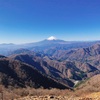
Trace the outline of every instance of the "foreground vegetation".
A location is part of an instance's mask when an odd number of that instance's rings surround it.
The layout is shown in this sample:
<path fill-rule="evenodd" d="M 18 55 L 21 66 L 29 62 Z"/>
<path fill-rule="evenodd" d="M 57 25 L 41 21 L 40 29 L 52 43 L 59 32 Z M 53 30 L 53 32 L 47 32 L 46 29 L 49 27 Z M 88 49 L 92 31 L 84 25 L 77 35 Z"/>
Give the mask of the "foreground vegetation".
<path fill-rule="evenodd" d="M 100 98 L 100 91 L 96 90 L 96 89 L 93 91 L 91 91 L 91 89 L 87 91 L 83 89 L 75 89 L 74 91 L 66 89 L 65 90 L 55 89 L 56 88 L 50 89 L 44 89 L 42 88 L 36 89 L 28 87 L 26 88 L 16 88 L 10 87 L 6 88 L 2 86 L 0 86 L 0 100 L 99 100 Z M 3 93 L 3 97 L 2 99 L 2 95 Z"/>

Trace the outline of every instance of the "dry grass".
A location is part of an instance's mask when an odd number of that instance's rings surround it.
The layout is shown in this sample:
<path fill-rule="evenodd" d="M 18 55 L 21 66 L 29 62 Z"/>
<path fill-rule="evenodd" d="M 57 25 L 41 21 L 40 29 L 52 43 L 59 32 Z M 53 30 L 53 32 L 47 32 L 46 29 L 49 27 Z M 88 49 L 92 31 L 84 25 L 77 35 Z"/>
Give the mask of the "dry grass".
<path fill-rule="evenodd" d="M 96 94 L 91 94 L 90 92 L 84 91 L 78 91 L 80 90 L 74 91 L 66 90 L 52 89 L 48 90 L 50 89 L 35 89 L 31 88 L 27 87 L 29 88 L 22 88 L 24 89 L 20 88 L 17 89 L 13 88 L 7 89 L 3 88 L 3 100 L 15 100 L 13 99 L 17 100 L 51 100 L 51 99 L 50 98 L 52 97 L 53 99 L 52 100 L 76 100 L 80 100 L 78 99 L 82 100 L 84 99 L 85 100 L 84 98 L 90 98 L 90 95 L 92 98 L 92 95 L 97 95 L 97 97 L 99 97 L 98 94 L 94 93 Z M 41 98 L 47 98 L 49 99 L 39 99 Z M 38 99 L 33 99 L 35 97 Z M 86 99 L 87 100 L 91 100 L 90 99 Z M 93 100 L 95 99 L 91 99 L 92 100 Z M 97 100 L 99 100 L 98 98 Z M 99 94 L 100 96 L 100 93 Z M 0 99 L 1 100 L 1 97 Z M 74 98 L 76 99 L 73 99 Z"/>
<path fill-rule="evenodd" d="M 58 95 L 63 96 L 68 95 L 69 96 L 71 92 L 70 90 L 66 90 L 52 89 L 41 89 L 43 88 L 38 89 L 30 88 L 31 87 L 23 88 L 15 88 L 9 87 L 8 89 L 3 87 L 2 89 L 3 95 L 3 100 L 12 100 L 16 98 L 16 99 L 28 96 L 39 96 L 37 97 L 42 96 L 48 95 L 51 96 L 60 96 Z M 0 99 L 1 100 L 1 96 Z"/>
<path fill-rule="evenodd" d="M 3 100 L 12 100 L 16 98 L 16 100 L 34 100 L 36 99 L 33 99 L 34 97 L 38 97 L 39 99 L 36 100 L 40 100 L 45 100 L 45 99 L 40 99 L 39 97 L 44 98 L 42 97 L 49 98 L 53 96 L 53 98 L 60 98 L 62 99 L 57 99 L 58 100 L 80 100 L 78 99 L 83 100 L 94 100 L 96 99 L 93 99 L 93 96 L 96 96 L 97 99 L 96 100 L 99 100 L 100 100 L 100 75 L 97 75 L 93 77 L 87 81 L 83 84 L 80 85 L 75 91 L 67 90 L 51 89 L 45 89 L 41 88 L 39 89 L 29 88 L 31 87 L 23 88 L 17 88 L 9 87 L 8 89 L 3 87 L 4 86 L 0 86 L 0 92 L 3 92 L 3 98 L 4 96 Z M 32 98 L 32 99 L 26 99 L 28 98 Z M 47 99 L 46 100 L 50 100 L 51 99 Z M 56 99 L 52 99 L 52 100 L 56 100 Z M 66 98 L 68 99 L 63 99 Z M 20 98 L 22 99 L 19 99 Z M 76 99 L 73 99 L 74 98 Z M 87 98 L 89 99 L 86 99 Z"/>
<path fill-rule="evenodd" d="M 76 90 L 83 91 L 87 92 L 85 91 L 89 92 L 100 92 L 100 74 L 96 75 L 91 78 L 82 84 L 78 87 L 77 88 Z"/>

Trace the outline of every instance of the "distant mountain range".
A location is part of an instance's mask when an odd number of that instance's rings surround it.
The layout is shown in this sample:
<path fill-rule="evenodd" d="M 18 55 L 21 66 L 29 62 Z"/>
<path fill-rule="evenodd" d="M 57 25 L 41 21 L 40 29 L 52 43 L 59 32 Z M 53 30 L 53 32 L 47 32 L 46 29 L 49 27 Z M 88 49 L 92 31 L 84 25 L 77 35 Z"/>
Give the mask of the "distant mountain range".
<path fill-rule="evenodd" d="M 61 88 L 67 88 L 72 89 L 76 83 L 76 81 L 79 81 L 84 80 L 98 74 L 100 74 L 100 43 L 99 41 L 85 42 L 77 42 L 71 41 L 73 42 L 60 40 L 53 38 L 48 39 L 38 42 L 34 43 L 30 43 L 21 45 L 9 44 L 1 44 L 0 47 L 0 55 L 1 53 L 0 60 L 0 73 L 1 83 L 8 86 L 9 85 L 16 86 L 14 85 L 21 86 L 19 85 L 23 84 L 24 88 L 25 86 L 40 87 L 48 88 L 52 87 Z M 48 85 L 46 85 L 45 81 L 46 79 L 46 81 Z M 38 78 L 41 81 L 37 81 Z M 1 55 L 5 55 L 8 57 L 3 56 Z M 32 74 L 37 73 L 34 75 Z M 50 83 L 53 82 L 52 84 Z"/>
<path fill-rule="evenodd" d="M 88 47 L 96 43 L 99 43 L 100 41 L 67 41 L 56 39 L 50 39 L 52 40 L 45 39 L 45 40 L 38 42 L 33 43 L 29 43 L 17 45 L 11 43 L 9 44 L 0 44 L 0 54 L 7 56 L 12 52 L 15 50 L 22 48 L 30 50 L 37 52 L 42 52 L 40 53 L 48 54 L 48 55 L 52 53 L 53 52 L 57 51 L 58 50 L 67 50 L 81 48 Z"/>

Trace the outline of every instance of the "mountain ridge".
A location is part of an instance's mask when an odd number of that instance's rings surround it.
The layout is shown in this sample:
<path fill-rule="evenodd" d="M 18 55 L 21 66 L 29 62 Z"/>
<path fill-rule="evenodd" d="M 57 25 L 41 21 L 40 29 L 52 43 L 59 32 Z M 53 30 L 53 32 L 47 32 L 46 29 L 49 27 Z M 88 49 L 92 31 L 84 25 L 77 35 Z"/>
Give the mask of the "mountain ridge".
<path fill-rule="evenodd" d="M 0 60 L 0 84 L 4 85 L 6 87 L 12 86 L 15 87 L 23 87 L 21 88 L 25 87 L 24 88 L 28 86 L 36 88 L 42 87 L 45 88 L 55 88 L 64 89 L 68 88 L 66 89 L 71 89 L 70 87 L 59 82 L 55 80 L 54 79 L 47 76 L 41 73 L 36 69 L 34 67 L 27 64 L 21 62 L 17 60 L 13 60 L 8 58 L 3 58 L 1 59 Z"/>

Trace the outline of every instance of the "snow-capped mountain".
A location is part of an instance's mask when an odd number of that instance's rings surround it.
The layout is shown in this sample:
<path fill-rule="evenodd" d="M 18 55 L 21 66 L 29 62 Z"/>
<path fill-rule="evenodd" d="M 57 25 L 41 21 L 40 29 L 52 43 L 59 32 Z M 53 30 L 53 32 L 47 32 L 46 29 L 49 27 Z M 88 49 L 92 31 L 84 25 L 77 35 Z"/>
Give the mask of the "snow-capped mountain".
<path fill-rule="evenodd" d="M 56 40 L 57 38 L 53 36 L 52 36 L 48 38 L 46 39 L 48 40 Z"/>

